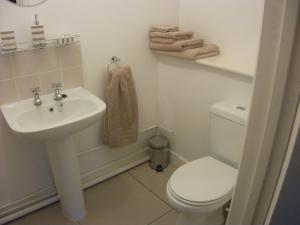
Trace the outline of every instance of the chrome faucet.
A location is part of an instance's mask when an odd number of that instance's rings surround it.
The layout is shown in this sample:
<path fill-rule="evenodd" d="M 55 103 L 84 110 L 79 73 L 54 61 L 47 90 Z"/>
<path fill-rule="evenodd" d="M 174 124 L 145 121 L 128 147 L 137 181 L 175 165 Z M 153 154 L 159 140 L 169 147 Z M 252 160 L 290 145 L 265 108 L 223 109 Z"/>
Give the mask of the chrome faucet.
<path fill-rule="evenodd" d="M 41 90 L 40 87 L 36 87 L 31 89 L 34 96 L 33 103 L 35 106 L 39 106 L 42 105 L 42 100 L 40 98 L 40 94 Z"/>
<path fill-rule="evenodd" d="M 52 86 L 53 89 L 54 87 L 54 95 L 53 99 L 56 101 L 60 101 L 64 98 L 63 97 L 61 93 L 62 84 L 59 82 L 55 83 L 53 83 Z"/>
<path fill-rule="evenodd" d="M 62 112 L 63 110 L 63 101 L 61 101 L 65 98 L 67 98 L 67 95 L 65 93 L 61 93 L 62 84 L 59 82 L 51 84 L 53 89 L 54 87 L 54 95 L 53 99 L 57 102 L 57 107 L 59 112 Z"/>

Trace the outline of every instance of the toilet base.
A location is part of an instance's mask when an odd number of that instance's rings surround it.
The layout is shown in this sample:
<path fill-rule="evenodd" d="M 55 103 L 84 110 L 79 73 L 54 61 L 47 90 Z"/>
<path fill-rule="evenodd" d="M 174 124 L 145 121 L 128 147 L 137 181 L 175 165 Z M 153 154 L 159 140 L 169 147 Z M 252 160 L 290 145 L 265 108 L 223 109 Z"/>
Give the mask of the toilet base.
<path fill-rule="evenodd" d="M 224 222 L 223 209 L 221 208 L 217 210 L 208 214 L 197 214 L 183 213 L 179 213 L 176 225 L 222 225 Z"/>

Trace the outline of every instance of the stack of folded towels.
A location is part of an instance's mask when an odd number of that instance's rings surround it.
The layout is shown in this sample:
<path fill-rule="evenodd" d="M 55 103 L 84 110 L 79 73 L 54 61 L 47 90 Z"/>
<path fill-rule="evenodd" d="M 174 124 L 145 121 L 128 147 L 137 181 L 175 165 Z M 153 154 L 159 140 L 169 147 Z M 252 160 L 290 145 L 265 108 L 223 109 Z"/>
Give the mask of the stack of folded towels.
<path fill-rule="evenodd" d="M 190 31 L 180 31 L 178 26 L 160 25 L 153 25 L 150 30 L 149 36 L 150 38 L 150 47 L 155 53 L 182 58 L 193 59 L 193 60 L 205 58 L 218 55 L 219 53 L 219 49 L 217 45 L 213 44 L 204 44 L 203 39 L 193 38 L 194 33 Z"/>

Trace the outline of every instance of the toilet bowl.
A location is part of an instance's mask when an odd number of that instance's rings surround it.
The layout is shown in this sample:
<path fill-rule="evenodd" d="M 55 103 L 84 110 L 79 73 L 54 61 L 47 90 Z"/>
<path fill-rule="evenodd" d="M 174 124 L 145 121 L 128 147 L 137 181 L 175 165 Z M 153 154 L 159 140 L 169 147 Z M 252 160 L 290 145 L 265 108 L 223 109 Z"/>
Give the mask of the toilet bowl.
<path fill-rule="evenodd" d="M 222 102 L 212 105 L 210 112 L 210 151 L 212 156 L 203 157 L 187 163 L 179 168 L 173 173 L 168 182 L 166 187 L 167 197 L 170 204 L 179 214 L 177 221 L 177 225 L 222 225 L 224 222 L 223 207 L 231 198 L 237 178 L 237 168 L 241 158 L 245 137 L 246 130 L 247 112 L 244 107 L 226 102 Z"/>
<path fill-rule="evenodd" d="M 179 217 L 176 225 L 220 225 L 224 222 L 223 211 L 223 205 L 230 200 L 237 177 L 237 170 L 230 166 L 211 157 L 204 157 L 191 162 L 190 162 L 179 168 L 175 171 L 169 180 L 167 186 L 167 197 L 171 206 L 175 208 L 179 213 Z"/>

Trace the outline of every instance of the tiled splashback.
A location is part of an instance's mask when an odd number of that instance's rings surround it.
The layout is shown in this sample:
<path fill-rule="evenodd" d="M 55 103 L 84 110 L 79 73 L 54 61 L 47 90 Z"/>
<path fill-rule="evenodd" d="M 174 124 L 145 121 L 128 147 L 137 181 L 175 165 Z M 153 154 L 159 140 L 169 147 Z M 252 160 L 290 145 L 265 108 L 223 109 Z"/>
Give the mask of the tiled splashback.
<path fill-rule="evenodd" d="M 31 88 L 39 86 L 41 88 L 42 94 L 47 94 L 53 92 L 52 87 L 52 83 L 57 82 L 61 82 L 63 85 L 63 89 L 67 89 L 80 86 L 83 86 L 83 80 L 82 65 L 80 45 L 78 43 L 73 45 L 67 46 L 60 48 L 47 48 L 8 54 L 0 55 L 0 104 L 4 104 L 32 97 Z"/>

